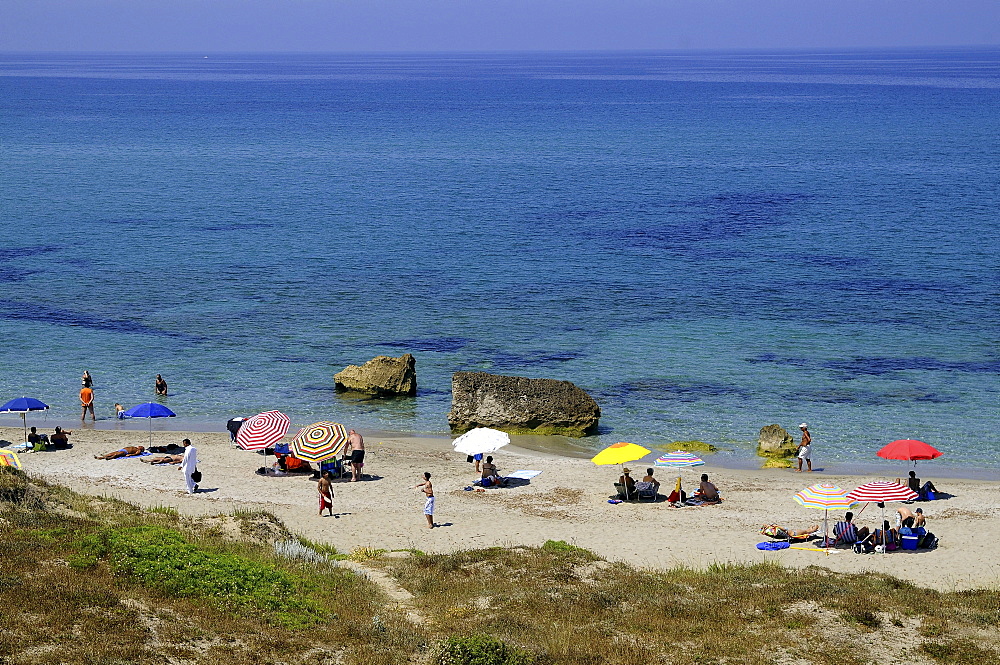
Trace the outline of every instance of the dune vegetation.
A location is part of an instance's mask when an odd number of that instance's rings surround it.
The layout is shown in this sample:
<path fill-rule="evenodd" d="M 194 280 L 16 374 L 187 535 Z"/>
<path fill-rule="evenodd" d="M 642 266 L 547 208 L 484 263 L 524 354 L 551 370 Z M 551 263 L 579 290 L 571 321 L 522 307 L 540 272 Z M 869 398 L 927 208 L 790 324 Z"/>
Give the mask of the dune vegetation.
<path fill-rule="evenodd" d="M 168 508 L 143 509 L 114 499 L 81 495 L 0 467 L 0 663 L 333 663 L 356 664 L 421 663 L 451 665 L 816 663 L 1000 663 L 1000 593 L 992 590 L 939 593 L 881 574 L 842 575 L 820 568 L 793 570 L 766 564 L 657 571 L 609 562 L 570 544 L 551 540 L 541 547 L 494 548 L 446 554 L 390 553 L 373 546 L 347 554 L 295 536 L 270 514 L 250 511 L 193 519 Z"/>

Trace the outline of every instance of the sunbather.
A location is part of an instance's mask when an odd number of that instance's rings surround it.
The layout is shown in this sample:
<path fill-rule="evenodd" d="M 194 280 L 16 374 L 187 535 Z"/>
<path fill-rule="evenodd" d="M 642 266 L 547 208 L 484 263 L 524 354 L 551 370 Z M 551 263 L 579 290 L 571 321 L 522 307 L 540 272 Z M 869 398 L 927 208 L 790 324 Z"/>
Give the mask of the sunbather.
<path fill-rule="evenodd" d="M 506 483 L 505 479 L 499 476 L 499 472 L 493 461 L 493 456 L 487 456 L 485 461 L 482 465 L 482 481 L 490 480 L 490 484 L 502 485 Z"/>
<path fill-rule="evenodd" d="M 72 434 L 72 431 L 68 430 L 64 430 L 60 427 L 56 426 L 54 432 L 49 439 L 51 446 L 55 448 L 69 448 L 69 442 L 68 435 Z"/>
<path fill-rule="evenodd" d="M 694 497 L 706 502 L 714 503 L 721 501 L 721 499 L 717 488 L 713 483 L 709 482 L 709 478 L 708 474 L 701 474 L 701 481 L 699 489 L 695 492 Z"/>
<path fill-rule="evenodd" d="M 884 520 L 883 524 L 881 529 L 875 529 L 874 534 L 873 542 L 876 546 L 880 545 L 887 546 L 891 544 L 893 545 L 898 542 L 898 534 L 897 530 L 891 527 L 888 520 Z"/>
<path fill-rule="evenodd" d="M 820 528 L 818 524 L 802 529 L 788 529 L 775 524 L 764 525 L 759 532 L 764 535 L 783 540 L 787 539 L 794 540 L 800 540 L 805 539 L 817 532 Z"/>
<path fill-rule="evenodd" d="M 144 458 L 139 461 L 155 465 L 164 464 L 178 464 L 182 462 L 183 458 L 182 453 L 177 455 L 163 455 L 156 457 Z"/>
<path fill-rule="evenodd" d="M 146 449 L 142 446 L 126 446 L 124 448 L 106 453 L 102 455 L 95 455 L 94 458 L 97 459 L 107 460 L 125 457 L 136 456 L 143 454 Z"/>

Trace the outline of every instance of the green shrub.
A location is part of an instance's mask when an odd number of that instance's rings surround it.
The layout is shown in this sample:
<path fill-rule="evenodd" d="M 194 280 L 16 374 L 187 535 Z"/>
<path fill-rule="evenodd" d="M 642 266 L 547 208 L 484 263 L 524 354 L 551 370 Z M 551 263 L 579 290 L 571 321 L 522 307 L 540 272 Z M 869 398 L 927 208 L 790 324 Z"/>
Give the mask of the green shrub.
<path fill-rule="evenodd" d="M 104 530 L 84 543 L 83 552 L 105 560 L 116 575 L 126 576 L 169 596 L 184 597 L 207 597 L 231 609 L 267 612 L 275 622 L 288 625 L 307 625 L 318 620 L 318 611 L 314 604 L 297 596 L 294 577 L 270 565 L 235 555 L 210 551 L 188 543 L 178 531 L 160 526 L 139 526 Z"/>
<path fill-rule="evenodd" d="M 450 637 L 442 645 L 436 661 L 437 665 L 529 665 L 533 660 L 530 655 L 526 652 L 511 646 L 496 638 L 485 635 L 477 635 L 466 637 Z"/>
<path fill-rule="evenodd" d="M 599 558 L 589 550 L 567 543 L 564 541 L 547 540 L 540 548 L 544 551 L 549 552 L 581 555 L 592 560 Z"/>

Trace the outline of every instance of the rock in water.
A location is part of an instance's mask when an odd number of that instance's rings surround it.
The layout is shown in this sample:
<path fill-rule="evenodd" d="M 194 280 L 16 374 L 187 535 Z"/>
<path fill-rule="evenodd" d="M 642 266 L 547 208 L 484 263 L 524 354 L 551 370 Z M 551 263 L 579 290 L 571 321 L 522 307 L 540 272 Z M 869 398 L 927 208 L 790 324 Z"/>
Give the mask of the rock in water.
<path fill-rule="evenodd" d="M 758 456 L 770 458 L 782 458 L 793 457 L 797 452 L 797 445 L 791 435 L 777 424 L 764 426 L 760 431 L 757 449 Z"/>
<path fill-rule="evenodd" d="M 505 376 L 473 372 L 455 372 L 452 383 L 453 403 L 448 417 L 452 432 L 459 433 L 478 427 L 489 427 L 517 434 L 556 434 L 579 437 L 596 431 L 601 413 L 600 407 L 586 392 L 568 381 Z"/>
<path fill-rule="evenodd" d="M 378 356 L 360 366 L 350 365 L 335 375 L 336 390 L 361 392 L 381 396 L 407 395 L 412 396 L 416 394 L 416 383 L 415 360 L 413 356 L 407 353 L 397 358 Z"/>

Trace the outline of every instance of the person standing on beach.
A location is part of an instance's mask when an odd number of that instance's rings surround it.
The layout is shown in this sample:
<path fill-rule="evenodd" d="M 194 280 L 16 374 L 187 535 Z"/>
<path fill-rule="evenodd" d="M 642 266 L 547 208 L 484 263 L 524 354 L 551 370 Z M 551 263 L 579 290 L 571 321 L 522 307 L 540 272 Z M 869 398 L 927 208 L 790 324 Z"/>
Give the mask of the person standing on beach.
<path fill-rule="evenodd" d="M 197 470 L 197 449 L 192 445 L 190 440 L 186 438 L 182 442 L 184 449 L 182 460 L 179 468 L 184 475 L 186 486 L 186 490 L 188 494 L 193 494 L 197 492 L 198 486 L 193 477 L 194 472 Z"/>
<path fill-rule="evenodd" d="M 356 482 L 360 480 L 365 454 L 364 441 L 362 436 L 353 429 L 350 429 L 348 439 L 348 444 L 351 448 L 351 459 L 352 475 L 351 482 Z"/>
<path fill-rule="evenodd" d="M 168 391 L 167 383 L 160 374 L 157 374 L 155 381 L 155 394 L 158 396 L 167 396 L 167 389 Z"/>
<path fill-rule="evenodd" d="M 416 484 L 413 489 L 422 489 L 426 497 L 424 512 L 427 522 L 428 528 L 434 528 L 435 524 L 433 518 L 435 505 L 435 501 L 432 484 L 430 480 L 431 475 L 428 471 L 423 473 L 424 482 Z"/>
<path fill-rule="evenodd" d="M 798 472 L 802 472 L 802 466 L 803 460 L 806 460 L 808 472 L 812 472 L 811 459 L 811 436 L 808 430 L 808 426 L 805 422 L 799 426 L 802 433 L 801 441 L 798 447 Z"/>
<path fill-rule="evenodd" d="M 82 407 L 81 421 L 84 421 L 87 413 L 89 409 L 93 421 L 96 421 L 94 406 L 94 396 L 92 388 L 85 386 L 81 388 L 79 395 Z"/>
<path fill-rule="evenodd" d="M 323 471 L 320 479 L 318 483 L 319 505 L 319 515 L 322 516 L 325 507 L 328 511 L 329 516 L 333 515 L 332 510 L 334 494 L 332 487 L 331 476 L 330 471 Z"/>

